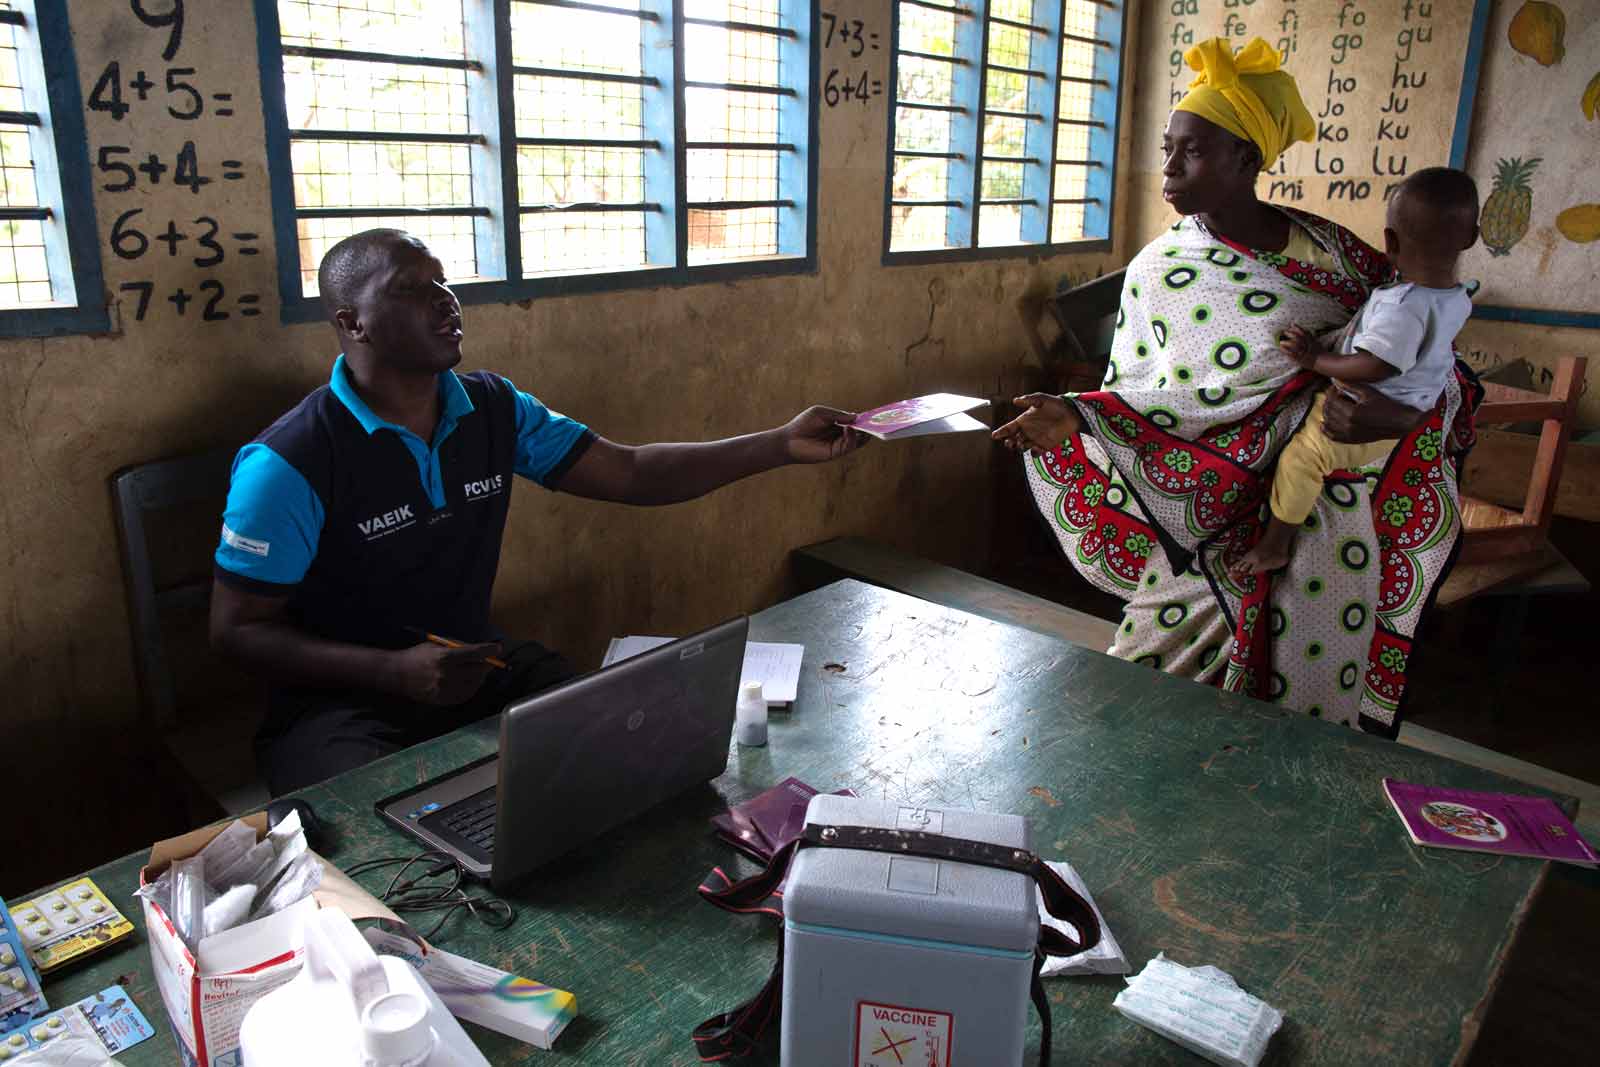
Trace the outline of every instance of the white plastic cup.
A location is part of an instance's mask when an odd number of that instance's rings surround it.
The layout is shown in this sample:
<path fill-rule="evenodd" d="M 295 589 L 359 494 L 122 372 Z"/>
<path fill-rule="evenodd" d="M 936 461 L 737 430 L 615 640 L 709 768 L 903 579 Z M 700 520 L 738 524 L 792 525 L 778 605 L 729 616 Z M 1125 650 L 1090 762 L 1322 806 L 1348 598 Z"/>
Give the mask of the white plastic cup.
<path fill-rule="evenodd" d="M 747 682 L 741 686 L 736 705 L 735 737 L 738 744 L 749 747 L 760 747 L 767 743 L 768 711 L 761 682 Z"/>

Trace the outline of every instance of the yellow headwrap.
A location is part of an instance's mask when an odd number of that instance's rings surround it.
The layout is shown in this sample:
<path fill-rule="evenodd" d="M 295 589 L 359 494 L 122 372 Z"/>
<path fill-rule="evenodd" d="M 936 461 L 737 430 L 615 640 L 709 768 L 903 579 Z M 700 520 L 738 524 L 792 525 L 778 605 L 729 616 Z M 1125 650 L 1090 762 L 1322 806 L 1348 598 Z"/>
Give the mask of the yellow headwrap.
<path fill-rule="evenodd" d="M 1271 167 L 1285 148 L 1298 141 L 1309 141 L 1315 136 L 1316 126 L 1301 97 L 1293 77 L 1280 69 L 1280 55 L 1262 39 L 1256 36 L 1235 55 L 1224 38 L 1209 39 L 1191 47 L 1184 56 L 1188 66 L 1199 73 L 1175 109 L 1194 113 L 1240 138 L 1254 143 L 1261 149 L 1264 170 Z"/>

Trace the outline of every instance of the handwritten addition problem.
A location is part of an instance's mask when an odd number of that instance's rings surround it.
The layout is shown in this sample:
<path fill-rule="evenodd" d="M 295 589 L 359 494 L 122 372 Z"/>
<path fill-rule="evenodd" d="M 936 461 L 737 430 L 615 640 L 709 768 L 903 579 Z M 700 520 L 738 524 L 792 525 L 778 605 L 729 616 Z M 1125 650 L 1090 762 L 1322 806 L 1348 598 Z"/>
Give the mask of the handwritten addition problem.
<path fill-rule="evenodd" d="M 1268 199 L 1297 202 L 1315 190 L 1331 201 L 1360 202 L 1375 196 L 1386 200 L 1412 167 L 1407 144 L 1413 125 L 1406 117 L 1414 91 L 1423 88 L 1429 77 L 1424 54 L 1435 39 L 1432 0 L 1408 0 L 1375 6 L 1368 0 L 1345 0 L 1317 5 L 1318 16 L 1330 20 L 1318 43 L 1302 32 L 1297 0 L 1283 0 L 1271 10 L 1257 0 L 1170 0 L 1169 103 L 1176 104 L 1186 92 L 1188 80 L 1183 55 L 1199 38 L 1213 36 L 1211 12 L 1222 8 L 1221 35 L 1238 47 L 1252 36 L 1260 35 L 1285 56 L 1286 68 L 1295 73 L 1317 126 L 1313 144 L 1290 149 L 1268 172 Z M 1355 69 L 1365 49 L 1392 45 L 1392 54 L 1380 61 L 1381 76 L 1372 78 L 1370 61 Z M 1384 12 L 1383 29 L 1368 20 L 1368 8 Z M 1373 112 L 1365 98 L 1387 93 L 1387 99 Z M 1298 157 L 1300 177 L 1290 177 L 1290 156 Z M 1327 71 L 1325 85 L 1319 84 L 1323 62 Z M 1363 147 L 1370 137 L 1370 153 Z M 1309 168 L 1304 154 L 1309 146 Z"/>
<path fill-rule="evenodd" d="M 244 257 L 260 255 L 260 233 L 229 230 L 218 218 L 205 214 L 163 221 L 144 218 L 145 208 L 133 208 L 117 213 L 107 242 L 113 255 L 124 261 L 141 261 L 147 256 L 188 257 L 196 269 L 209 270 L 220 266 L 231 254 Z M 234 115 L 232 92 L 205 92 L 199 73 L 194 67 L 169 66 L 155 72 L 137 68 L 128 78 L 121 60 L 112 59 L 99 75 L 84 104 L 88 111 L 103 113 L 119 124 L 136 108 L 163 108 L 170 118 L 185 122 L 198 120 L 207 114 L 223 119 Z M 166 183 L 198 195 L 218 177 L 224 182 L 241 180 L 247 175 L 242 160 L 218 160 L 214 171 L 202 165 L 201 154 L 192 138 L 171 155 L 123 144 L 99 145 L 94 159 L 104 192 L 122 193 Z M 133 321 L 144 322 L 153 308 L 171 307 L 173 314 L 207 323 L 261 315 L 259 293 L 241 293 L 229 300 L 225 284 L 212 277 L 159 294 L 153 280 L 123 282 L 118 290 L 134 297 Z M 143 26 L 166 33 L 161 59 L 171 64 L 182 47 L 185 18 L 184 0 L 167 0 L 153 11 L 157 0 L 127 0 L 132 14 Z"/>
<path fill-rule="evenodd" d="M 849 70 L 833 67 L 827 72 L 823 84 L 823 98 L 828 107 L 832 108 L 855 101 L 866 107 L 871 98 L 883 95 L 883 82 L 879 79 L 870 79 L 868 69 Z M 846 50 L 852 59 L 860 59 L 869 51 L 880 51 L 879 34 L 865 29 L 863 20 L 843 18 L 831 12 L 823 11 L 820 16 L 825 28 L 825 34 L 822 47 Z"/>

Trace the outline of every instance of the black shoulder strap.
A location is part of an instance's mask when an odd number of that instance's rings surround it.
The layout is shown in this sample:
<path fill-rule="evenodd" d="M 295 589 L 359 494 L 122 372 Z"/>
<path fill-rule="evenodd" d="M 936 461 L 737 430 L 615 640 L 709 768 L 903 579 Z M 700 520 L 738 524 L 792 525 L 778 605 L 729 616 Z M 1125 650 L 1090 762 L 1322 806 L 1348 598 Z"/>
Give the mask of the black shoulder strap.
<path fill-rule="evenodd" d="M 847 848 L 959 862 L 1022 873 L 1036 881 L 1047 913 L 1072 925 L 1080 935 L 1077 942 L 1052 927 L 1041 925 L 1032 974 L 1030 996 L 1041 1019 L 1040 1064 L 1049 1064 L 1052 1032 L 1050 1007 L 1039 976 L 1045 957 L 1074 955 L 1094 947 L 1100 940 L 1100 926 L 1090 905 L 1041 859 L 1027 850 L 924 832 L 861 827 L 808 825 L 800 837 L 779 850 L 761 873 L 735 883 L 718 867 L 698 887 L 703 900 L 730 912 L 781 915 L 778 888 L 786 876 L 794 855 L 804 847 Z M 768 1026 L 780 1016 L 784 941 L 780 935 L 774 968 L 757 996 L 739 1006 L 702 1022 L 692 1033 L 702 1063 L 742 1057 L 755 1050 Z"/>

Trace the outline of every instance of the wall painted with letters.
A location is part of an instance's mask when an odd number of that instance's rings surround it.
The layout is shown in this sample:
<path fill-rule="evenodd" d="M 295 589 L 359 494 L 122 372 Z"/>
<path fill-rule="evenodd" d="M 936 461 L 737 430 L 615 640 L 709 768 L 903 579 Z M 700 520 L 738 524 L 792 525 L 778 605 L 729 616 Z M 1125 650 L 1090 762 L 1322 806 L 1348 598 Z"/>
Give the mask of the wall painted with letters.
<path fill-rule="evenodd" d="M 1319 128 L 1316 141 L 1292 146 L 1258 189 L 1264 198 L 1325 214 L 1381 248 L 1385 190 L 1418 168 L 1449 163 L 1476 0 L 1149 0 L 1143 6 L 1130 168 L 1134 245 L 1141 245 L 1174 219 L 1160 195 L 1160 129 L 1193 75 L 1182 63 L 1182 50 L 1199 39 L 1224 34 L 1238 46 L 1259 34 L 1286 54 L 1285 69 L 1294 74 Z M 1486 201 L 1493 193 L 1494 153 L 1543 157 L 1531 181 L 1534 205 L 1525 232 L 1505 255 L 1490 256 L 1480 247 L 1464 259 L 1463 276 L 1483 281 L 1487 299 L 1600 315 L 1600 293 L 1593 281 L 1600 264 L 1600 241 L 1577 244 L 1559 232 L 1557 216 L 1586 181 L 1595 202 L 1600 196 L 1590 179 L 1600 139 L 1600 121 L 1584 118 L 1581 89 L 1600 74 L 1600 0 L 1556 0 L 1564 15 L 1563 57 L 1548 66 L 1513 46 L 1509 27 L 1524 0 L 1492 0 L 1489 9 L 1465 162 Z M 1461 334 L 1460 348 L 1467 361 L 1483 374 L 1525 360 L 1519 372 L 1537 388 L 1548 389 L 1550 367 L 1561 354 L 1588 355 L 1590 387 L 1580 408 L 1583 427 L 1600 427 L 1600 330 L 1472 320 Z M 1579 133 L 1556 142 L 1521 116 L 1531 107 L 1546 108 L 1540 86 Z M 1546 294 L 1536 302 L 1525 299 L 1531 285 Z"/>

